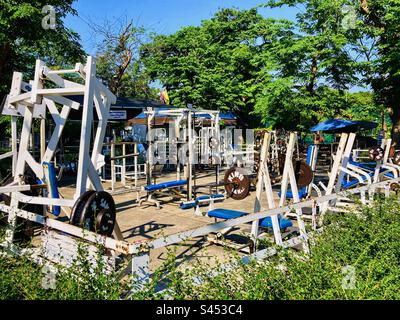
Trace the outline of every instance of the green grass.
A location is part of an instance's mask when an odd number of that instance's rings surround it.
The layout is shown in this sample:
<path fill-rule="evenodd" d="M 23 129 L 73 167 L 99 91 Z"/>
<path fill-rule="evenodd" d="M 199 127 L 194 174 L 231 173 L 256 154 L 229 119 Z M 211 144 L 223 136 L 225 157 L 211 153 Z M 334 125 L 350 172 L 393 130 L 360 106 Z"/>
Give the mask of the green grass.
<path fill-rule="evenodd" d="M 223 271 L 223 266 L 213 261 L 206 263 L 197 263 L 195 267 L 189 271 L 182 271 L 177 268 L 172 254 L 167 262 L 155 275 L 153 279 L 148 285 L 133 296 L 134 299 L 159 299 L 163 298 L 182 299 L 366 299 L 400 299 L 400 273 L 400 216 L 398 212 L 400 201 L 396 198 L 380 200 L 373 208 L 364 207 L 361 214 L 352 214 L 328 216 L 329 224 L 315 239 L 315 243 L 311 248 L 311 255 L 307 256 L 288 250 L 282 250 L 278 255 L 267 261 L 251 263 L 247 265 L 239 264 L 229 273 Z M 117 280 L 116 275 L 105 276 L 100 267 L 90 273 L 90 266 L 83 260 L 67 270 L 61 270 L 57 276 L 56 289 L 43 289 L 41 283 L 43 276 L 41 268 L 24 259 L 6 256 L 0 256 L 0 299 L 116 299 L 125 297 L 130 288 L 127 283 L 121 285 Z M 349 266 L 355 270 L 354 286 L 351 290 L 342 284 L 348 284 L 344 269 Z M 169 282 L 167 290 L 160 294 L 155 292 L 156 285 L 160 280 Z M 219 270 L 220 274 L 212 277 L 209 270 Z M 194 278 L 203 280 L 200 285 L 194 282 Z"/>

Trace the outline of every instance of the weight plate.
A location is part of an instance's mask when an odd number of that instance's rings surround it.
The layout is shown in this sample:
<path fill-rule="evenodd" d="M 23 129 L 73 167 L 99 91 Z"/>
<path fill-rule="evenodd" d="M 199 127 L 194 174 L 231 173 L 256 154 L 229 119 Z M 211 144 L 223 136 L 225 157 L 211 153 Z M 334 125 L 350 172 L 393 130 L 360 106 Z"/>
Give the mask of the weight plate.
<path fill-rule="evenodd" d="M 114 201 L 111 195 L 103 191 L 98 192 L 90 191 L 82 195 L 82 196 L 78 201 L 71 217 L 72 224 L 83 227 L 83 228 L 110 237 L 113 231 L 116 219 L 116 210 Z"/>
<path fill-rule="evenodd" d="M 400 165 L 400 151 L 396 151 L 398 152 L 395 152 L 393 159 L 394 164 L 399 165 Z"/>
<path fill-rule="evenodd" d="M 369 158 L 372 161 L 378 161 L 383 159 L 384 155 L 384 150 L 380 147 L 373 147 L 368 150 Z"/>
<path fill-rule="evenodd" d="M 313 180 L 313 173 L 311 168 L 306 162 L 297 160 L 293 160 L 293 166 L 297 183 L 298 188 L 302 188 L 308 186 Z M 285 158 L 286 158 L 284 154 L 279 154 L 278 156 L 279 170 L 281 175 L 283 174 L 285 163 Z"/>
<path fill-rule="evenodd" d="M 114 228 L 116 218 L 115 213 L 115 211 L 112 211 L 108 209 L 103 209 L 97 214 L 96 219 L 96 229 L 98 233 L 107 235 L 111 236 L 112 233 Z"/>
<path fill-rule="evenodd" d="M 298 188 L 302 188 L 308 186 L 313 180 L 313 173 L 311 168 L 309 165 L 302 161 L 295 161 L 293 164 L 296 179 Z"/>
<path fill-rule="evenodd" d="M 92 190 L 88 191 L 87 191 L 81 195 L 75 203 L 71 211 L 70 223 L 76 226 L 80 226 L 80 223 L 84 208 L 88 199 L 96 192 Z"/>
<path fill-rule="evenodd" d="M 250 180 L 248 176 L 238 171 L 236 167 L 233 167 L 226 171 L 224 178 L 225 189 L 229 197 L 235 200 L 241 200 L 247 197 L 249 193 L 250 189 Z"/>

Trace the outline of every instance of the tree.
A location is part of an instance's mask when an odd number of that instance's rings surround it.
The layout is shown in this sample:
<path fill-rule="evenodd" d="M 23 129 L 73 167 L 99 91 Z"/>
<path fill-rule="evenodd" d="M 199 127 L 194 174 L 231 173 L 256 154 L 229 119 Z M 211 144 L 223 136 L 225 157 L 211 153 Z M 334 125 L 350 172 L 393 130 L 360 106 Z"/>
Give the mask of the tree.
<path fill-rule="evenodd" d="M 64 26 L 63 19 L 67 14 L 74 14 L 76 13 L 72 6 L 73 0 L 42 0 L 24 1 L 0 0 L 0 48 L 0 97 L 8 92 L 9 87 L 11 83 L 12 72 L 16 70 L 23 72 L 32 73 L 36 58 L 44 59 L 48 64 L 63 66 L 77 62 L 83 58 L 84 53 L 79 42 L 80 38 L 76 33 Z M 46 16 L 42 12 L 42 8 L 47 5 L 52 5 L 56 11 L 56 28 L 45 30 L 42 26 L 42 19 Z"/>
<path fill-rule="evenodd" d="M 276 55 L 276 69 L 274 79 L 266 87 L 257 100 L 255 111 L 262 116 L 263 120 L 274 127 L 282 127 L 292 130 L 308 130 L 311 126 L 324 119 L 346 115 L 345 110 L 350 108 L 349 89 L 353 86 L 359 84 L 358 71 L 359 66 L 352 55 L 352 50 L 355 40 L 352 32 L 344 28 L 341 22 L 345 16 L 342 10 L 343 1 L 314 0 L 298 1 L 269 1 L 267 7 L 277 7 L 285 5 L 304 5 L 296 17 L 293 30 L 296 34 L 283 44 L 279 46 Z"/>
<path fill-rule="evenodd" d="M 392 122 L 392 138 L 398 146 L 400 143 L 400 36 L 399 32 L 400 16 L 400 0 L 358 0 L 358 10 L 363 23 L 364 34 L 376 43 L 376 52 L 375 59 L 370 62 L 369 67 L 367 80 L 372 86 L 374 90 L 377 103 L 385 106 L 388 112 Z"/>
<path fill-rule="evenodd" d="M 155 37 L 151 43 L 143 46 L 141 52 L 141 56 L 145 66 L 153 80 L 159 80 L 168 91 L 173 105 L 180 106 L 191 104 L 199 108 L 216 109 L 223 111 L 231 110 L 236 112 L 242 120 L 250 125 L 257 126 L 259 118 L 252 114 L 257 96 L 271 79 L 271 72 L 274 68 L 274 52 L 279 43 L 288 41 L 292 35 L 291 24 L 285 20 L 265 19 L 254 9 L 248 10 L 222 9 L 210 20 L 203 21 L 200 27 L 186 27 L 171 35 L 160 35 Z"/>
<path fill-rule="evenodd" d="M 374 92 L 375 104 L 380 111 L 380 106 L 384 106 L 388 113 L 393 124 L 392 129 L 392 138 L 398 145 L 400 141 L 400 40 L 400 35 L 398 31 L 400 20 L 400 0 L 337 0 L 333 1 L 327 0 L 286 0 L 282 1 L 270 0 L 268 6 L 281 6 L 286 5 L 291 6 L 304 5 L 305 13 L 298 15 L 298 26 L 310 26 L 313 33 L 315 27 L 327 25 L 327 19 L 323 17 L 335 7 L 339 24 L 346 18 L 343 14 L 343 9 L 347 4 L 354 12 L 354 26 L 348 30 L 341 30 L 339 35 L 344 38 L 342 42 L 349 53 L 354 63 L 348 63 L 346 68 L 337 70 L 333 69 L 326 69 L 331 78 L 344 77 L 345 82 L 352 79 L 348 78 L 352 72 L 359 78 L 359 83 L 371 86 Z M 318 27 L 314 31 L 318 33 Z M 336 67 L 337 63 L 331 65 Z M 331 18 L 335 16 L 330 14 Z"/>
<path fill-rule="evenodd" d="M 92 22 L 91 25 L 95 33 L 103 37 L 98 46 L 98 51 L 96 55 L 97 61 L 97 72 L 99 76 L 109 87 L 113 93 L 120 96 L 142 98 L 156 98 L 155 90 L 150 87 L 151 80 L 145 71 L 139 57 L 139 47 L 144 44 L 148 38 L 148 34 L 144 27 L 138 27 L 133 25 L 133 19 L 124 18 L 120 18 L 115 21 L 106 20 L 100 25 Z"/>
<path fill-rule="evenodd" d="M 0 0 L 0 104 L 9 91 L 13 71 L 19 71 L 32 78 L 35 65 L 35 60 L 39 58 L 44 61 L 49 65 L 63 67 L 70 65 L 74 65 L 76 62 L 84 60 L 84 52 L 81 47 L 80 40 L 78 34 L 64 26 L 63 19 L 67 14 L 74 14 L 76 13 L 72 6 L 73 0 L 38 0 L 28 1 Z M 42 19 L 46 16 L 42 12 L 42 8 L 46 5 L 52 5 L 56 11 L 56 28 L 45 30 L 42 26 Z M 0 115 L 0 130 L 3 130 L 2 123 L 8 124 L 9 118 Z"/>

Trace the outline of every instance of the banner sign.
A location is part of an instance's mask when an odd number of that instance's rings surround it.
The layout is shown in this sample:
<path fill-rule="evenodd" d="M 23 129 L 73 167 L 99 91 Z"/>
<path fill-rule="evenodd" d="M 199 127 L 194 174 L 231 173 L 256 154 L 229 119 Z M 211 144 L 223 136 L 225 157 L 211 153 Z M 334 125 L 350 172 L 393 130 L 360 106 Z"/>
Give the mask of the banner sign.
<path fill-rule="evenodd" d="M 110 110 L 109 115 L 109 119 L 112 120 L 126 120 L 127 118 L 127 114 L 126 110 L 117 110 L 119 111 L 114 110 Z"/>

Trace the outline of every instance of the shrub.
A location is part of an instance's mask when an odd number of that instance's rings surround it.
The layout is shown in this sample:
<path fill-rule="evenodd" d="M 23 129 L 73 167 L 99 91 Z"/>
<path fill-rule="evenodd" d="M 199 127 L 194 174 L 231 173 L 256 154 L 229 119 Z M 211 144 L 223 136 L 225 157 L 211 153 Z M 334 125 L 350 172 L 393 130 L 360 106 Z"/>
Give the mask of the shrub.
<path fill-rule="evenodd" d="M 400 232 L 399 198 L 381 199 L 374 207 L 361 207 L 360 212 L 341 215 L 327 215 L 327 225 L 323 231 L 315 236 L 310 256 L 291 250 L 280 250 L 277 255 L 265 261 L 253 261 L 249 264 L 240 263 L 237 256 L 232 262 L 233 267 L 227 272 L 226 267 L 217 261 L 194 263 L 190 269 L 178 268 L 173 251 L 169 256 L 168 261 L 156 272 L 147 286 L 137 291 L 131 298 L 138 299 L 306 299 L 399 299 L 400 275 L 400 244 L 398 240 Z M 22 257 L 0 255 L 0 299 L 118 299 L 130 296 L 132 278 L 121 284 L 116 273 L 104 274 L 100 252 L 96 268 L 87 261 L 84 246 L 80 251 L 77 261 L 69 268 L 58 267 L 57 272 L 55 289 L 44 289 L 42 283 L 44 275 L 41 267 Z M 161 282 L 167 288 L 163 292 L 157 292 Z M 348 280 L 354 270 L 354 287 Z"/>

